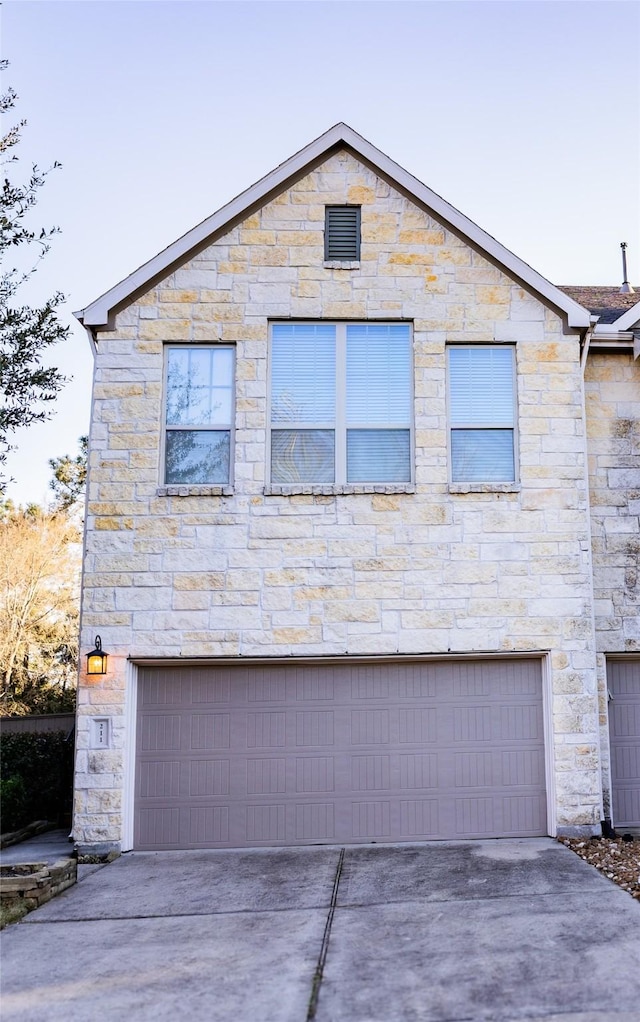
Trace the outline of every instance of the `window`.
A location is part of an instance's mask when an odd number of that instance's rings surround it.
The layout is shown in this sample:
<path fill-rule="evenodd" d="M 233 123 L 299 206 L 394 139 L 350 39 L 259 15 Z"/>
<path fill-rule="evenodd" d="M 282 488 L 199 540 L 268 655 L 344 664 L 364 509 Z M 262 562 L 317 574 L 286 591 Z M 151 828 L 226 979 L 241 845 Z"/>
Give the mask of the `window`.
<path fill-rule="evenodd" d="M 514 348 L 506 346 L 485 346 L 463 347 L 452 346 L 448 349 L 449 365 L 449 405 L 451 436 L 451 482 L 474 482 L 483 483 L 515 481 L 515 373 Z"/>
<path fill-rule="evenodd" d="M 271 483 L 279 485 L 409 483 L 412 477 L 411 434 L 411 330 L 409 324 L 283 323 L 272 325 L 271 348 Z"/>
<path fill-rule="evenodd" d="M 233 410 L 234 348 L 222 346 L 179 346 L 167 347 L 165 441 L 164 446 L 165 484 L 221 485 L 230 482 L 232 416 Z"/>
<path fill-rule="evenodd" d="M 325 261 L 343 261 L 348 262 L 360 260 L 360 216 L 361 210 L 359 206 L 326 206 L 325 211 Z"/>

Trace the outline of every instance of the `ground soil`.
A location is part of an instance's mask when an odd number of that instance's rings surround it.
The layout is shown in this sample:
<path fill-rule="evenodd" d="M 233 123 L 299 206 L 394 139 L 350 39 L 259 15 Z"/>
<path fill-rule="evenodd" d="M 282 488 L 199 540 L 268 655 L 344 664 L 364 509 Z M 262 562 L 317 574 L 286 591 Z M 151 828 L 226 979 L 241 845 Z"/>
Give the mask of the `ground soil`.
<path fill-rule="evenodd" d="M 561 842 L 593 866 L 598 869 L 609 879 L 625 890 L 634 898 L 640 901 L 640 838 L 627 842 L 619 837 L 614 839 L 608 838 L 594 838 L 586 841 L 574 838 L 561 838 Z"/>

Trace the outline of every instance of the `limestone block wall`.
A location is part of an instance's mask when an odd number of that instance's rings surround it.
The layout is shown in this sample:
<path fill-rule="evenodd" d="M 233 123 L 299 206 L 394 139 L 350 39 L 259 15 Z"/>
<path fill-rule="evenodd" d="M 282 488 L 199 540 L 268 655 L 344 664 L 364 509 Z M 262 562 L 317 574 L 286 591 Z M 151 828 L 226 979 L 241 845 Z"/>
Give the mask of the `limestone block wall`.
<path fill-rule="evenodd" d="M 596 633 L 599 651 L 605 653 L 640 652 L 640 362 L 630 352 L 590 353 L 585 371 L 585 385 L 590 481 Z"/>
<path fill-rule="evenodd" d="M 109 675 L 80 685 L 75 835 L 83 843 L 118 842 L 121 833 L 126 657 L 175 657 L 550 651 L 558 822 L 562 825 L 597 824 L 601 814 L 595 657 L 582 384 L 577 336 L 564 335 L 559 317 L 346 151 L 334 156 L 213 243 L 118 315 L 114 330 L 99 333 L 91 440 L 82 629 L 83 650 L 91 648 L 96 631 L 111 654 Z M 274 317 L 412 320 L 414 353 L 415 487 L 356 492 L 326 488 L 285 495 L 266 490 L 268 324 Z M 164 488 L 160 464 L 164 342 L 227 342 L 236 345 L 235 466 L 232 488 Z M 518 378 L 519 484 L 456 493 L 448 483 L 445 351 L 447 341 L 515 344 Z M 324 205 L 349 202 L 362 204 L 361 266 L 347 270 L 323 265 Z M 89 749 L 89 720 L 98 714 L 112 720 L 112 748 L 100 752 Z"/>
<path fill-rule="evenodd" d="M 608 753 L 609 743 L 605 654 L 640 653 L 640 361 L 634 360 L 632 351 L 590 353 L 585 370 L 585 393 L 588 443 L 596 639 L 598 652 L 599 700 L 605 809 L 608 815 L 610 786 Z"/>

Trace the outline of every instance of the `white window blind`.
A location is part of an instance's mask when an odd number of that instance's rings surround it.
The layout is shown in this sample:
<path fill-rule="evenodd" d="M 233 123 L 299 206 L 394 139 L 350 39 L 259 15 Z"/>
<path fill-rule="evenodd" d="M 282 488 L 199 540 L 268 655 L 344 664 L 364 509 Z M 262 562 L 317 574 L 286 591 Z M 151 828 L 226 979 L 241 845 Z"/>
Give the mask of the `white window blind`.
<path fill-rule="evenodd" d="M 408 324 L 286 324 L 273 324 L 271 343 L 271 481 L 278 484 L 311 483 L 356 483 L 407 482 L 411 481 L 411 332 Z"/>
<path fill-rule="evenodd" d="M 448 349 L 449 373 L 449 406 L 451 437 L 451 474 L 453 482 L 510 482 L 515 480 L 515 407 L 514 348 L 506 346 L 487 346 L 459 347 L 453 346 Z"/>

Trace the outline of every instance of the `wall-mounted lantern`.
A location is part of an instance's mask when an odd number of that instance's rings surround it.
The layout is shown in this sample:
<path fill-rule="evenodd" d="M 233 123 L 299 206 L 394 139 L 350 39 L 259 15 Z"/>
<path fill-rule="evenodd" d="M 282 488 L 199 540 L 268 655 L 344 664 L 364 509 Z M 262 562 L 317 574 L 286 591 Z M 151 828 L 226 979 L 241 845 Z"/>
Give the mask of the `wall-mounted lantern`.
<path fill-rule="evenodd" d="M 103 652 L 101 639 L 99 635 L 95 636 L 95 648 L 87 654 L 87 675 L 104 675 L 107 671 L 107 666 L 108 654 Z"/>

